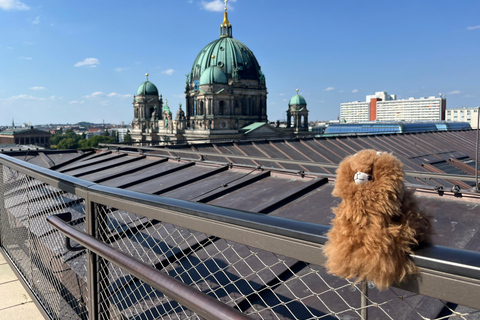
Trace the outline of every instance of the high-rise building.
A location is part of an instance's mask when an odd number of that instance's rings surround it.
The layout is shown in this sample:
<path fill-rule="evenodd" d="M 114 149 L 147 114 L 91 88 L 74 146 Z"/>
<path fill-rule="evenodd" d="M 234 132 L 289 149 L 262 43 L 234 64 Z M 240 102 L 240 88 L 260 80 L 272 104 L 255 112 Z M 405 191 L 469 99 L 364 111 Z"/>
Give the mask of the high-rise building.
<path fill-rule="evenodd" d="M 396 95 L 389 95 L 386 91 L 377 92 L 373 95 L 368 95 L 365 102 L 356 101 L 356 102 L 341 103 L 340 108 L 340 120 L 343 122 L 383 121 L 424 121 L 433 120 L 431 121 L 445 120 L 446 99 L 440 95 L 440 97 L 430 96 L 432 97 L 412 98 L 397 100 Z"/>
<path fill-rule="evenodd" d="M 467 122 L 471 125 L 472 129 L 477 129 L 478 127 L 478 107 L 473 107 L 475 108 L 469 108 L 447 109 L 446 112 L 446 121 L 455 122 Z"/>

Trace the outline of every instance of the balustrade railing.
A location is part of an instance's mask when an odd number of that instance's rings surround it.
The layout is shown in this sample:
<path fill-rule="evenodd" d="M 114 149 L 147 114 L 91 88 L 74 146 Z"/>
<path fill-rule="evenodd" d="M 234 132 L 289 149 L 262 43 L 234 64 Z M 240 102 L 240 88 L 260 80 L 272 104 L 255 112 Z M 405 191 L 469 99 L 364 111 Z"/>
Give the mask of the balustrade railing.
<path fill-rule="evenodd" d="M 357 284 L 329 275 L 322 266 L 325 260 L 322 249 L 328 227 L 259 214 L 166 198 L 102 186 L 26 163 L 0 154 L 0 245 L 50 319 L 257 319 L 445 319 L 453 315 L 465 319 L 479 317 L 480 301 L 480 253 L 434 246 L 417 249 L 412 257 L 421 273 L 405 282 L 382 293 L 369 283 Z M 66 247 L 65 234 L 71 239 Z"/>

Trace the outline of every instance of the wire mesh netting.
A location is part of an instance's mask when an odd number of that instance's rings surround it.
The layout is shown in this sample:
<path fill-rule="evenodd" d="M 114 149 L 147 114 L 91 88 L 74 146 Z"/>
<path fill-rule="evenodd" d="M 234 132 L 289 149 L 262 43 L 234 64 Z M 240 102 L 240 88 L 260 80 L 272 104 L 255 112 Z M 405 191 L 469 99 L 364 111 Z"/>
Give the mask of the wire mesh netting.
<path fill-rule="evenodd" d="M 329 275 L 323 267 L 196 231 L 194 225 L 189 229 L 95 203 L 96 230 L 94 235 L 97 239 L 126 254 L 256 319 L 447 319 L 451 317 L 458 319 L 480 319 L 479 311 L 395 288 L 380 292 L 371 284 L 364 286 Z M 85 200 L 4 166 L 0 166 L 3 180 L 0 185 L 1 213 L 1 245 L 52 319 L 88 319 L 87 304 L 87 264 L 85 250 L 70 253 L 65 247 L 65 237 L 46 222 L 46 216 L 70 211 L 72 217 L 71 226 L 85 233 Z M 98 281 L 92 291 L 98 295 L 98 319 L 201 319 L 198 315 L 105 259 L 98 258 Z"/>
<path fill-rule="evenodd" d="M 380 293 L 371 283 L 366 291 L 358 284 L 329 275 L 324 268 L 234 242 L 123 211 L 96 204 L 98 224 L 97 237 L 114 248 L 187 284 L 241 311 L 255 319 L 374 319 L 445 319 L 453 315 L 467 319 L 479 314 L 477 310 L 456 307 L 436 299 L 393 288 Z M 149 286 L 115 266 L 105 263 L 99 271 L 102 279 L 109 279 L 103 283 L 103 310 L 115 319 L 149 319 L 157 317 L 164 319 L 188 319 L 197 317 Z M 367 298 L 362 306 L 362 296 Z"/>
<path fill-rule="evenodd" d="M 84 201 L 75 196 L 31 178 L 23 174 L 3 166 L 3 180 L 0 186 L 0 193 L 2 201 L 1 222 L 1 243 L 7 255 L 13 262 L 17 269 L 52 319 L 88 319 L 88 314 L 86 308 L 86 265 L 84 252 L 71 253 L 65 249 L 64 237 L 46 222 L 46 217 L 50 215 L 70 211 L 73 216 L 72 224 L 77 223 L 78 228 L 83 228 L 84 212 Z"/>

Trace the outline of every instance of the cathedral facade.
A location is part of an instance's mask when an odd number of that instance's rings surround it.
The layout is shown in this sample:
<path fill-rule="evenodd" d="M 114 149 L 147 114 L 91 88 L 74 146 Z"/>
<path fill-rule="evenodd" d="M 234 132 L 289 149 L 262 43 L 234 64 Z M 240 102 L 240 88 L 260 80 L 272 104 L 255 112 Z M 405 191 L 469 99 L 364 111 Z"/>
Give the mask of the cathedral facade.
<path fill-rule="evenodd" d="M 265 136 L 276 137 L 308 132 L 308 113 L 304 98 L 298 95 L 292 98 L 287 111 L 288 127 L 282 129 L 268 125 L 267 110 L 267 90 L 265 77 L 253 52 L 243 43 L 233 38 L 232 26 L 228 19 L 227 8 L 225 4 L 224 19 L 220 27 L 220 37 L 205 46 L 198 54 L 189 73 L 186 77 L 185 92 L 185 110 L 180 107 L 174 119 L 166 102 L 164 104 L 156 86 L 147 79 L 138 89 L 133 101 L 134 111 L 132 138 L 135 142 L 150 144 L 173 141 L 180 143 L 185 141 L 227 139 L 241 139 Z M 302 104 L 290 105 L 294 100 Z M 298 120 L 290 121 L 290 119 L 305 119 L 305 121 Z"/>

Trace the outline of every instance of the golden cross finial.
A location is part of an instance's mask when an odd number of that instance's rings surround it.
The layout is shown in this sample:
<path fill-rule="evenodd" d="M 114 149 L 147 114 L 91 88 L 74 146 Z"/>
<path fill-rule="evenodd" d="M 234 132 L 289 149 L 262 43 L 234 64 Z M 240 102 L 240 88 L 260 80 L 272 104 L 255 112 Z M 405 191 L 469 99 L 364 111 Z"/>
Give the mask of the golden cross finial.
<path fill-rule="evenodd" d="M 165 103 L 166 104 L 168 104 L 168 100 L 166 98 Z"/>
<path fill-rule="evenodd" d="M 227 11 L 227 1 L 229 0 L 224 0 L 225 4 L 225 11 Z"/>
<path fill-rule="evenodd" d="M 149 75 L 148 71 L 145 75 L 147 79 L 148 82 L 148 80 Z"/>
<path fill-rule="evenodd" d="M 297 94 L 298 94 L 299 90 L 300 89 L 296 89 Z"/>

